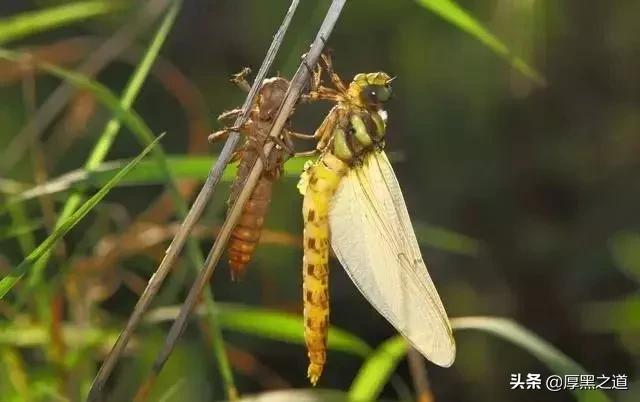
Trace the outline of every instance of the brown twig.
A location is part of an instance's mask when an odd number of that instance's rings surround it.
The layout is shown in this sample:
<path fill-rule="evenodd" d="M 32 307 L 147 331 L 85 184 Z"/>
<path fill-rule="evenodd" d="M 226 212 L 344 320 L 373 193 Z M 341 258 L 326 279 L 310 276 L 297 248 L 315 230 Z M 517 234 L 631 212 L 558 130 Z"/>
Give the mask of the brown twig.
<path fill-rule="evenodd" d="M 115 366 L 133 332 L 138 325 L 171 268 L 177 260 L 189 234 L 201 216 L 222 176 L 225 168 L 228 163 L 239 140 L 239 133 L 232 133 L 228 138 L 215 164 L 212 168 L 201 190 L 184 220 L 178 232 L 167 249 L 165 257 L 150 279 L 144 292 L 138 301 L 125 327 L 118 338 L 111 351 L 104 361 L 92 385 L 87 400 L 93 402 L 102 400 L 104 386 Z M 293 0 L 278 31 L 275 36 L 243 106 L 243 113 L 236 121 L 234 126 L 239 126 L 246 121 L 255 97 L 278 51 L 298 4 L 300 0 Z"/>
<path fill-rule="evenodd" d="M 188 318 L 196 304 L 202 291 L 211 276 L 242 211 L 244 204 L 251 194 L 263 170 L 262 160 L 258 158 L 246 181 L 244 186 L 235 203 L 230 209 L 213 246 L 208 255 L 203 269 L 192 286 L 176 320 L 173 324 L 167 336 L 163 347 L 153 364 L 151 373 L 140 389 L 135 400 L 139 401 L 143 400 L 172 351 L 186 325 Z M 275 118 L 269 135 L 275 137 L 280 133 L 287 121 L 304 88 L 309 80 L 310 70 L 318 61 L 327 39 L 332 31 L 343 8 L 346 0 L 334 0 L 328 10 L 324 20 L 311 47 L 292 79 L 282 104 Z M 268 156 L 274 144 L 269 141 L 264 148 L 264 155 Z"/>
<path fill-rule="evenodd" d="M 56 292 L 50 304 L 50 315 L 51 319 L 49 328 L 51 343 L 51 357 L 56 367 L 57 375 L 59 382 L 59 388 L 63 393 L 66 386 L 67 372 L 61 363 L 63 360 L 66 348 L 62 335 L 62 325 L 63 317 L 61 313 L 64 305 L 64 300 L 60 292 Z M 22 86 L 26 115 L 30 121 L 36 110 L 36 100 L 37 94 L 35 74 L 32 69 L 28 69 L 28 71 L 22 79 L 23 86 Z M 44 155 L 39 139 L 34 144 L 32 155 L 32 160 L 35 183 L 39 185 L 47 181 L 47 173 Z M 53 227 L 55 216 L 53 202 L 50 196 L 44 196 L 39 199 L 45 224 L 49 229 Z M 58 255 L 64 255 L 64 246 L 61 244 L 56 250 Z"/>
<path fill-rule="evenodd" d="M 409 347 L 407 358 L 408 359 L 409 367 L 415 390 L 417 395 L 416 400 L 418 402 L 434 402 L 435 400 L 431 391 L 429 383 L 428 376 L 426 369 L 424 357 L 413 347 Z"/>

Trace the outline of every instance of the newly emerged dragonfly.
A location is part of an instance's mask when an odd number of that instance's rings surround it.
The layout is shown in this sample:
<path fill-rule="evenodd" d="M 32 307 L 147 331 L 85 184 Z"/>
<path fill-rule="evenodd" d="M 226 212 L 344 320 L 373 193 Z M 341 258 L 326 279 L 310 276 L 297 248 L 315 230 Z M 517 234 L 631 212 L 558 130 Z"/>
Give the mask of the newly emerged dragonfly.
<path fill-rule="evenodd" d="M 292 153 L 290 137 L 296 135 L 286 127 L 277 139 L 269 138 L 269 132 L 275 116 L 289 86 L 289 81 L 281 77 L 272 77 L 263 82 L 247 122 L 240 127 L 226 128 L 210 135 L 208 140 L 212 142 L 224 137 L 231 131 L 237 131 L 243 134 L 246 139 L 242 147 L 233 155 L 232 162 L 239 161 L 237 175 L 231 187 L 231 193 L 227 204 L 229 208 L 235 203 L 254 164 L 258 158 L 262 159 L 265 168 L 249 199 L 245 203 L 239 220 L 233 231 L 227 248 L 232 279 L 237 280 L 242 278 L 251 259 L 262 232 L 265 217 L 271 200 L 273 183 L 281 176 L 284 163 Z M 250 70 L 245 68 L 242 72 L 235 74 L 233 81 L 248 92 L 249 86 L 245 79 Z M 219 115 L 219 120 L 237 117 L 243 110 L 235 109 Z M 276 144 L 266 159 L 262 149 L 266 141 L 275 141 Z"/>
<path fill-rule="evenodd" d="M 304 244 L 303 283 L 305 338 L 310 362 L 307 375 L 313 385 L 317 383 L 326 361 L 326 347 L 329 322 L 328 262 L 330 245 L 353 282 L 368 301 L 426 358 L 438 365 L 448 367 L 455 359 L 455 344 L 447 315 L 421 255 L 401 190 L 391 165 L 383 149 L 386 126 L 386 114 L 383 107 L 391 96 L 391 77 L 383 72 L 358 74 L 347 87 L 333 70 L 329 58 L 324 55 L 323 60 L 335 89 L 319 86 L 307 98 L 311 100 L 328 100 L 336 103 L 314 135 L 319 140 L 317 148 L 322 154 L 316 161 L 307 163 L 298 187 L 303 195 Z"/>

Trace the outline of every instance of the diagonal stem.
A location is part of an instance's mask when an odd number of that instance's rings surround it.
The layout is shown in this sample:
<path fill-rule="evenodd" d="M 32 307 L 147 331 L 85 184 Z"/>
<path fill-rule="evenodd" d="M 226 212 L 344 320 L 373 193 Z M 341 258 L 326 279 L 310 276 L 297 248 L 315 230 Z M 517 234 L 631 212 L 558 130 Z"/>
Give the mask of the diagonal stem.
<path fill-rule="evenodd" d="M 151 387 L 171 353 L 179 337 L 186 326 L 187 320 L 194 308 L 202 291 L 212 275 L 217 263 L 223 252 L 231 233 L 241 213 L 244 204 L 251 194 L 264 168 L 261 160 L 258 157 L 236 201 L 230 210 L 228 215 L 205 262 L 205 266 L 196 279 L 183 305 L 166 338 L 163 348 L 158 355 L 153 365 L 151 374 L 140 389 L 135 402 L 141 401 Z M 341 12 L 346 0 L 334 0 L 329 9 L 311 48 L 298 68 L 285 95 L 283 102 L 275 118 L 269 134 L 273 138 L 280 133 L 287 121 L 302 91 L 309 79 L 310 71 L 309 66 L 314 66 L 318 61 L 326 41 L 333 29 Z M 273 142 L 267 142 L 264 148 L 264 155 L 268 156 L 273 146 Z"/>
<path fill-rule="evenodd" d="M 138 325 L 153 299 L 159 290 L 170 269 L 176 262 L 189 234 L 201 216 L 210 199 L 239 140 L 239 134 L 234 132 L 229 137 L 216 163 L 212 168 L 201 190 L 167 250 L 165 256 L 156 271 L 149 280 L 148 284 L 136 305 L 125 327 L 122 331 L 112 349 L 104 361 L 91 387 L 87 400 L 93 402 L 103 400 L 102 391 L 115 366 L 135 329 Z M 255 97 L 277 53 L 300 0 L 293 0 L 280 27 L 277 32 L 242 108 L 243 113 L 236 121 L 236 126 L 246 122 Z"/>
<path fill-rule="evenodd" d="M 417 398 L 416 399 L 417 402 L 435 402 L 430 386 L 424 358 L 414 347 L 409 346 L 407 356 L 409 367 Z"/>

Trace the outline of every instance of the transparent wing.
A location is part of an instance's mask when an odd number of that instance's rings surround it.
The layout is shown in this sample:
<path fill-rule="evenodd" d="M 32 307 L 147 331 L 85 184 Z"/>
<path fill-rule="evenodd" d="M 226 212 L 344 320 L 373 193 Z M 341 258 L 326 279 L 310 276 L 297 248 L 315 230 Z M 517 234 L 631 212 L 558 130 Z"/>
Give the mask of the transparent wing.
<path fill-rule="evenodd" d="M 450 366 L 455 358 L 455 345 L 447 315 L 422 258 L 401 191 L 393 170 L 383 151 L 370 153 L 365 159 L 362 166 L 352 168 L 342 180 L 339 188 L 333 198 L 330 213 L 331 245 L 340 262 L 363 295 L 413 346 L 432 362 L 441 366 Z"/>

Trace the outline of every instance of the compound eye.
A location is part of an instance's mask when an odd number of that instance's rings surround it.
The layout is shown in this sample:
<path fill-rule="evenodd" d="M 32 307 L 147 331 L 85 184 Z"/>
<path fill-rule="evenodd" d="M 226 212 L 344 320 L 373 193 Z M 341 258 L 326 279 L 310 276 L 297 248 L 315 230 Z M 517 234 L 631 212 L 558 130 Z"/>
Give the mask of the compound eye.
<path fill-rule="evenodd" d="M 389 100 L 391 96 L 391 87 L 384 85 L 369 85 L 362 90 L 362 95 L 363 99 L 367 104 L 376 105 L 385 102 Z"/>
<path fill-rule="evenodd" d="M 366 87 L 365 87 L 362 92 L 362 97 L 363 95 L 364 100 L 368 101 L 368 103 L 377 103 L 377 94 L 378 96 L 377 87 L 372 85 L 371 85 Z"/>
<path fill-rule="evenodd" d="M 387 101 L 391 98 L 392 94 L 392 90 L 390 86 L 388 85 L 384 85 L 386 86 L 379 86 L 377 91 L 376 92 L 377 97 L 380 102 L 385 102 Z"/>

